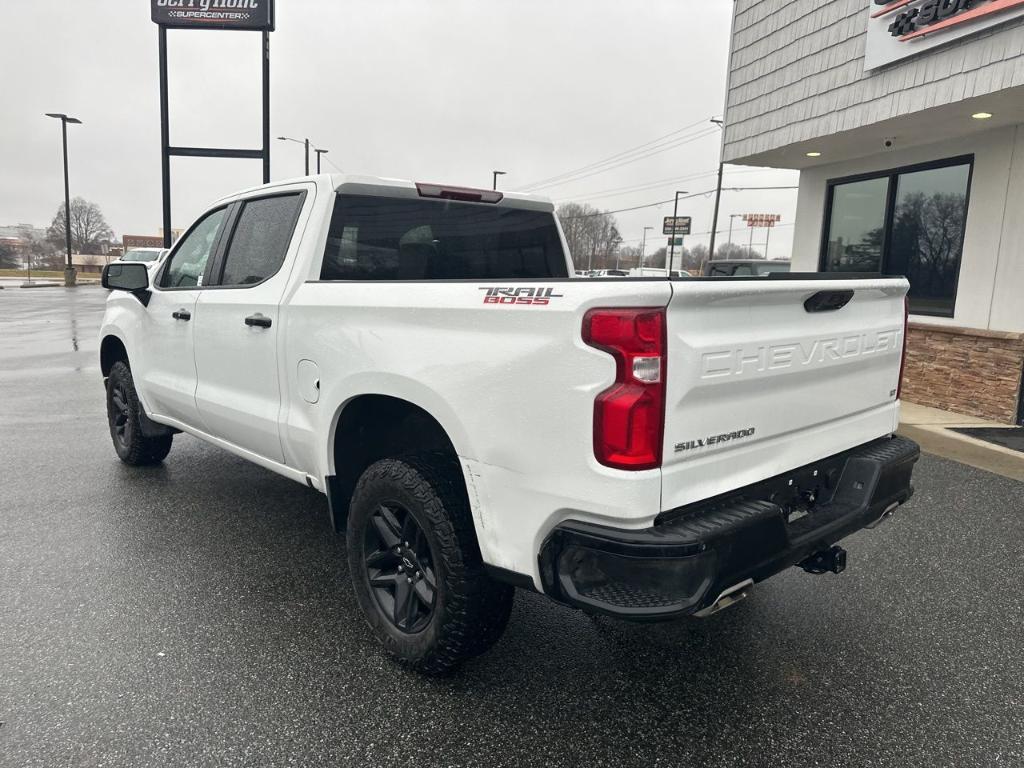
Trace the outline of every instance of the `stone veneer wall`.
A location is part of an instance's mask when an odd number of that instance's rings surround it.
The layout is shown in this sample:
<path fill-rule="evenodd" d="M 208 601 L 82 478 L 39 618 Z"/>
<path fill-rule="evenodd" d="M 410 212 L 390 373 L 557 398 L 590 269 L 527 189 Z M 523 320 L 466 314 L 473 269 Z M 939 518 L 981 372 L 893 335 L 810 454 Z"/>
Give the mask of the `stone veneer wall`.
<path fill-rule="evenodd" d="M 1009 424 L 1016 424 L 1024 354 L 1024 334 L 910 323 L 908 331 L 906 364 L 903 381 L 902 398 L 911 402 Z"/>

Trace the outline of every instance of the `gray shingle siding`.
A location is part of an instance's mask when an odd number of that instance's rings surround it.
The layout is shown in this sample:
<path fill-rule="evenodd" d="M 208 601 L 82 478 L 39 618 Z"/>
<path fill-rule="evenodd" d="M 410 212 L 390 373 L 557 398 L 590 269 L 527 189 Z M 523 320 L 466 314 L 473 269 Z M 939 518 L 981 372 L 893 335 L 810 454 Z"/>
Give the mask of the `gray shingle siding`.
<path fill-rule="evenodd" d="M 724 159 L 730 161 L 832 133 L 849 130 L 890 118 L 1024 84 L 1024 20 L 1018 20 L 867 73 L 863 69 L 868 0 L 736 0 L 726 112 Z"/>

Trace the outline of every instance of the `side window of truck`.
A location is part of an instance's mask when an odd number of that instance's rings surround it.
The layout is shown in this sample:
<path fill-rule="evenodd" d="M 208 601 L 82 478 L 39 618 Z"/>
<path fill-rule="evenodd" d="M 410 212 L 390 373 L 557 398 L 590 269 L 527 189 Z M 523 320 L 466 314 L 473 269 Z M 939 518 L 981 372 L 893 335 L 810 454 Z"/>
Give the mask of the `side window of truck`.
<path fill-rule="evenodd" d="M 160 279 L 160 288 L 189 288 L 200 287 L 208 260 L 216 244 L 218 235 L 226 213 L 226 207 L 211 212 L 197 222 L 178 244 L 162 271 Z"/>
<path fill-rule="evenodd" d="M 321 271 L 321 280 L 537 279 L 568 277 L 566 261 L 552 212 L 511 207 L 440 200 L 349 195 L 339 195 L 336 200 Z"/>
<path fill-rule="evenodd" d="M 277 273 L 283 263 L 302 204 L 303 193 L 292 193 L 244 201 L 233 230 L 218 283 L 223 286 L 245 286 L 260 283 Z"/>

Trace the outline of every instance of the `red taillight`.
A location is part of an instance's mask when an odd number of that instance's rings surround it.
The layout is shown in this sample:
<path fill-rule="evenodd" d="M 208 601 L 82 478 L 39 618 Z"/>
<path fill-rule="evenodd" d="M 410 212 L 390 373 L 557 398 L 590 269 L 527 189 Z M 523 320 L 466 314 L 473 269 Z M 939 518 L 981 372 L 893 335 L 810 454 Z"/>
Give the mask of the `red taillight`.
<path fill-rule="evenodd" d="M 616 379 L 614 384 L 599 394 L 595 401 L 594 414 L 594 455 L 601 464 L 619 469 L 640 470 L 655 468 L 661 465 L 664 424 L 665 334 L 665 312 L 659 308 L 590 309 L 584 317 L 582 333 L 584 343 L 610 353 L 616 360 Z"/>
<path fill-rule="evenodd" d="M 907 340 L 909 313 L 909 298 L 905 294 L 904 301 L 904 318 L 901 359 L 899 377 L 896 394 L 896 400 L 900 400 L 904 373 L 906 361 L 907 347 Z"/>

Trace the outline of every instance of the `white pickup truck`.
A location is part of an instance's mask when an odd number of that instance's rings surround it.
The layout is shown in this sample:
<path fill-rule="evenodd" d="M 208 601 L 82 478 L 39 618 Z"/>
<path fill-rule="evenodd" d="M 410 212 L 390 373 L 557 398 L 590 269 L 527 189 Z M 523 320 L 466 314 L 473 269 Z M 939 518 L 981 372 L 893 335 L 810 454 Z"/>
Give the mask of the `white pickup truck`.
<path fill-rule="evenodd" d="M 919 447 L 894 434 L 898 421 L 907 283 L 901 278 L 790 273 L 748 278 L 576 278 L 551 203 L 532 196 L 356 176 L 323 175 L 254 188 L 217 202 L 182 236 L 151 280 L 143 264 L 112 263 L 102 277 L 110 293 L 101 331 L 101 361 L 113 447 L 128 465 L 160 462 L 168 455 L 175 433 L 185 432 L 327 494 L 334 529 L 345 533 L 351 582 L 372 631 L 395 657 L 422 672 L 439 673 L 493 645 L 509 620 L 514 587 L 532 589 L 586 611 L 642 620 L 709 614 L 744 597 L 752 585 L 794 564 L 815 573 L 843 570 L 846 554 L 835 542 L 886 517 L 912 495 L 911 474 Z"/>

